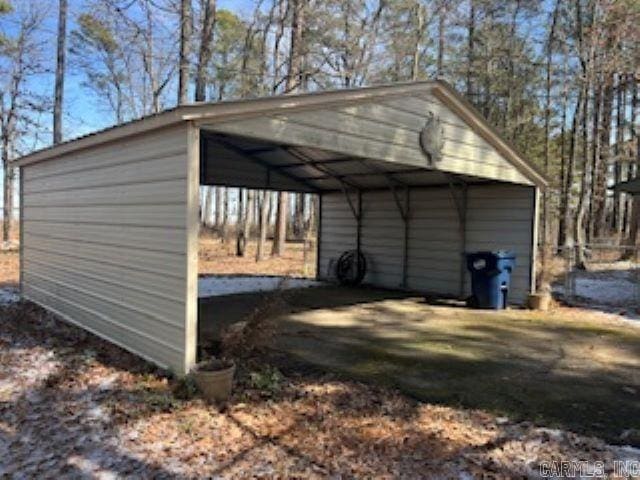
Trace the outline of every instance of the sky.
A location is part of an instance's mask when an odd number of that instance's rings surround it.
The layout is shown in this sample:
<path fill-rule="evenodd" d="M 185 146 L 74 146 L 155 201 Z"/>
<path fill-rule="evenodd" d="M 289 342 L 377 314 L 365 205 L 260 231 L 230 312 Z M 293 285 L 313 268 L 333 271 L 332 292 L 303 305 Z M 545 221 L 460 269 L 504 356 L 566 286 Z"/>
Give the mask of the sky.
<path fill-rule="evenodd" d="M 72 139 L 104 128 L 114 123 L 113 114 L 101 108 L 101 102 L 95 97 L 95 93 L 82 85 L 83 77 L 73 66 L 69 65 L 65 81 L 63 130 L 65 139 Z M 47 64 L 51 71 L 30 80 L 29 89 L 48 98 L 53 98 L 54 80 L 53 70 L 55 66 L 55 43 L 57 31 L 57 0 L 9 0 L 17 7 L 31 3 L 36 4 L 39 9 L 47 13 L 46 20 L 40 35 L 42 41 L 46 44 Z M 48 113 L 41 118 L 44 127 L 35 138 L 30 138 L 22 148 L 22 155 L 30 150 L 47 146 L 51 143 L 52 115 Z M 255 0 L 218 0 L 218 8 L 231 10 L 242 18 L 249 18 L 254 8 Z M 69 9 L 67 30 L 70 32 L 77 28 L 76 20 L 80 12 L 86 9 L 90 0 L 69 0 Z M 0 18 L 0 31 L 11 33 L 16 29 L 9 16 Z M 553 0 L 541 0 L 548 12 Z M 539 22 L 531 26 L 523 25 L 523 28 L 540 28 Z M 0 171 L 0 181 L 3 176 Z M 68 54 L 67 61 L 71 60 Z M 2 200 L 0 195 L 0 206 Z"/>
<path fill-rule="evenodd" d="M 64 111 L 65 117 L 64 128 L 65 138 L 73 138 L 106 127 L 113 122 L 111 115 L 96 108 L 98 104 L 97 99 L 92 98 L 93 92 L 82 86 L 82 75 L 69 67 L 65 80 Z M 52 70 L 55 66 L 55 40 L 57 32 L 57 0 L 31 0 L 37 7 L 48 13 L 40 35 L 42 39 L 47 45 L 47 54 L 51 54 L 48 65 Z M 252 11 L 254 4 L 253 0 L 218 0 L 218 9 L 230 9 L 242 17 L 248 16 Z M 34 91 L 46 95 L 53 95 L 54 83 L 53 73 L 47 73 L 30 81 L 29 88 Z M 76 20 L 79 14 L 87 8 L 88 0 L 69 0 L 69 10 L 67 22 L 67 29 L 69 33 L 77 27 Z M 15 27 L 10 18 L 0 18 L 0 31 L 11 33 L 15 31 Z M 21 0 L 10 0 L 13 5 L 19 8 Z M 47 136 L 51 138 L 51 131 L 42 135 L 46 144 Z M 67 54 L 67 63 L 70 59 Z"/>
<path fill-rule="evenodd" d="M 64 104 L 64 135 L 66 139 L 73 138 L 104 128 L 113 123 L 113 117 L 110 112 L 99 109 L 100 103 L 93 92 L 82 85 L 82 75 L 69 64 L 66 78 Z M 47 18 L 41 35 L 43 40 L 47 43 L 47 53 L 49 57 L 49 66 L 53 72 L 55 65 L 55 42 L 57 30 L 57 0 L 9 0 L 17 7 L 23 2 L 37 4 L 39 9 L 47 12 Z M 246 18 L 250 16 L 254 8 L 256 0 L 218 0 L 217 4 L 219 9 L 230 9 L 242 18 Z M 46 96 L 52 96 L 54 78 L 53 73 L 49 73 L 32 80 L 29 86 L 31 90 Z M 69 0 L 68 33 L 76 28 L 76 20 L 80 12 L 87 9 L 90 0 Z M 0 17 L 0 31 L 11 32 L 14 28 L 9 19 Z M 44 146 L 51 141 L 51 130 L 40 133 L 38 147 Z M 553 0 L 542 0 L 546 11 Z M 36 147 L 34 143 L 26 146 L 27 150 Z"/>
<path fill-rule="evenodd" d="M 63 130 L 65 140 L 81 136 L 109 126 L 114 123 L 113 115 L 99 107 L 100 103 L 93 92 L 82 85 L 83 76 L 69 67 L 65 78 Z M 46 53 L 45 63 L 50 71 L 30 79 L 26 88 L 35 93 L 52 98 L 54 89 L 55 47 L 58 18 L 57 0 L 28 0 L 47 16 L 39 35 L 39 40 L 43 42 Z M 52 140 L 52 111 L 43 115 L 41 119 L 44 127 L 36 137 L 31 137 L 21 148 L 21 155 L 35 149 L 48 146 Z M 217 0 L 218 8 L 231 10 L 243 18 L 250 15 L 254 7 L 254 0 Z M 88 0 L 70 0 L 67 21 L 67 31 L 71 32 L 77 27 L 76 20 L 80 12 L 87 8 Z M 0 18 L 0 31 L 10 35 L 16 31 L 16 23 L 9 14 Z M 28 4 L 25 0 L 9 0 L 17 10 Z M 0 185 L 3 180 L 4 173 L 0 166 Z M 0 209 L 3 203 L 2 195 L 0 195 Z M 67 55 L 68 63 L 71 55 Z"/>

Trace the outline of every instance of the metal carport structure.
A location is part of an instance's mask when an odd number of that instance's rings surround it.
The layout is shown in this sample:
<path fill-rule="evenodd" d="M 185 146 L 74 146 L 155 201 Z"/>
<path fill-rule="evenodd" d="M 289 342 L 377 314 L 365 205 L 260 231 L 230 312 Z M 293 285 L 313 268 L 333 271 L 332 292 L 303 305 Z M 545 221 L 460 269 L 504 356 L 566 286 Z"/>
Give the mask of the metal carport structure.
<path fill-rule="evenodd" d="M 36 152 L 16 161 L 21 168 L 21 290 L 24 297 L 117 344 L 177 373 L 187 373 L 196 361 L 199 185 L 209 184 L 319 193 L 321 200 L 318 277 L 330 279 L 336 256 L 346 249 L 358 248 L 367 256 L 370 267 L 365 281 L 376 286 L 462 296 L 469 290 L 461 254 L 468 250 L 502 248 L 515 249 L 519 259 L 514 276 L 512 300 L 519 303 L 534 287 L 535 248 L 538 194 L 546 183 L 542 175 L 493 130 L 472 107 L 443 82 L 433 81 L 208 104 L 186 105 Z"/>

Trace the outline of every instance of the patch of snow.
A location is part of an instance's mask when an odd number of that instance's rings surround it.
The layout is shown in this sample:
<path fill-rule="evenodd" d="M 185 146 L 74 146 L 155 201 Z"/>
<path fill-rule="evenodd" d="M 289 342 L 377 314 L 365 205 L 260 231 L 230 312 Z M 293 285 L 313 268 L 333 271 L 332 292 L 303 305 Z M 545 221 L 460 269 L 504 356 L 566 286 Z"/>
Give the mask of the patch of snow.
<path fill-rule="evenodd" d="M 208 276 L 199 278 L 198 285 L 198 296 L 202 298 L 235 294 L 270 291 L 281 289 L 291 289 L 315 287 L 323 285 L 323 283 L 315 280 L 302 278 L 293 278 L 274 276 Z"/>
<path fill-rule="evenodd" d="M 588 271 L 574 271 L 573 276 L 574 288 L 573 295 L 579 304 L 597 307 L 627 307 L 640 306 L 640 270 L 630 262 L 622 261 L 600 265 L 590 266 Z M 552 291 L 564 295 L 564 285 L 555 285 Z"/>
<path fill-rule="evenodd" d="M 17 290 L 13 288 L 0 288 L 0 306 L 16 303 L 20 300 L 20 296 Z"/>
<path fill-rule="evenodd" d="M 119 379 L 119 374 L 112 374 L 103 379 L 100 380 L 97 386 L 97 391 L 103 392 L 111 390 Z"/>
<path fill-rule="evenodd" d="M 12 353 L 16 359 L 21 359 L 15 364 L 2 365 L 6 369 L 2 372 L 7 374 L 7 378 L 0 383 L 0 401 L 12 401 L 22 395 L 26 395 L 28 400 L 34 403 L 39 403 L 39 399 L 36 394 L 32 393 L 35 388 L 49 377 L 58 372 L 60 365 L 53 352 L 40 349 L 14 348 Z"/>
<path fill-rule="evenodd" d="M 91 420 L 107 422 L 110 418 L 104 409 L 104 408 L 98 405 L 94 405 L 93 407 L 89 408 L 86 412 L 86 417 Z"/>
<path fill-rule="evenodd" d="M 633 282 L 629 280 L 621 278 L 614 279 L 592 278 L 577 278 L 575 286 L 575 294 L 579 297 L 587 299 L 599 304 L 623 306 L 627 306 L 638 302 L 638 286 Z"/>

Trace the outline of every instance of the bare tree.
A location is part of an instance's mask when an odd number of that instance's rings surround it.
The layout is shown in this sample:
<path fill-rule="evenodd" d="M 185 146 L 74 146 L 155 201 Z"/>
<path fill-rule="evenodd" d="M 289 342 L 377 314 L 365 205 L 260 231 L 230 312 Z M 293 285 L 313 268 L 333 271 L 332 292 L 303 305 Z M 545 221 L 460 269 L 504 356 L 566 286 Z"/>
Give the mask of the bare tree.
<path fill-rule="evenodd" d="M 43 73 L 45 69 L 41 62 L 42 52 L 42 44 L 37 35 L 44 18 L 44 12 L 26 5 L 16 15 L 16 26 L 14 35 L 2 35 L 2 47 L 0 51 L 3 63 L 0 73 L 0 154 L 4 171 L 3 196 L 2 244 L 7 244 L 11 238 L 12 220 L 14 212 L 14 198 L 15 170 L 11 163 L 16 151 L 21 135 L 40 127 L 33 115 L 40 115 L 51 105 L 29 90 L 27 86 L 29 79 Z"/>
<path fill-rule="evenodd" d="M 244 203 L 244 210 L 238 236 L 238 256 L 246 256 L 247 252 L 246 246 L 250 239 L 252 218 L 255 198 L 255 191 L 249 189 L 246 193 L 246 200 Z"/>
<path fill-rule="evenodd" d="M 207 67 L 211 59 L 212 51 L 213 34 L 216 20 L 216 0 L 203 0 L 203 8 L 204 8 L 199 50 L 198 61 L 196 69 L 195 101 L 206 101 L 207 72 Z"/>
<path fill-rule="evenodd" d="M 288 207 L 288 201 L 289 197 L 287 192 L 279 192 L 278 197 L 276 213 L 276 219 L 272 251 L 272 255 L 277 256 L 283 255 L 285 251 L 287 227 Z"/>
<path fill-rule="evenodd" d="M 475 64 L 475 48 L 476 8 L 476 0 L 469 0 L 469 17 L 467 27 L 467 62 L 466 85 L 466 89 L 467 97 L 473 98 L 474 91 L 473 84 L 473 80 Z"/>
<path fill-rule="evenodd" d="M 260 261 L 264 259 L 266 255 L 266 240 L 269 221 L 269 208 L 271 192 L 267 191 L 262 191 L 258 201 L 260 205 L 259 228 L 259 235 L 256 254 L 256 261 Z"/>
<path fill-rule="evenodd" d="M 442 0 L 440 7 L 440 10 L 438 16 L 438 43 L 437 52 L 436 75 L 437 77 L 441 77 L 444 72 L 444 61 L 445 39 L 446 20 L 448 11 L 446 0 Z"/>
<path fill-rule="evenodd" d="M 75 64 L 84 75 L 83 86 L 95 92 L 96 101 L 113 112 L 117 123 L 159 111 L 164 107 L 169 86 L 176 73 L 177 44 L 174 29 L 168 27 L 163 20 L 166 13 L 176 13 L 163 5 L 170 0 L 142 0 L 124 3 L 114 0 L 95 0 L 90 7 L 76 18 L 76 28 L 70 33 L 70 52 Z"/>
<path fill-rule="evenodd" d="M 423 39 L 426 22 L 426 16 L 425 7 L 420 2 L 416 2 L 414 9 L 415 18 L 417 19 L 414 31 L 413 48 L 411 67 L 411 80 L 414 81 L 420 77 L 420 65 L 422 41 Z"/>
<path fill-rule="evenodd" d="M 54 106 L 53 125 L 53 143 L 57 144 L 61 142 L 63 137 L 62 124 L 62 116 L 64 89 L 66 49 L 66 23 L 68 4 L 68 0 L 59 0 L 59 13 L 57 43 L 57 56 L 55 80 Z"/>
<path fill-rule="evenodd" d="M 188 102 L 189 68 L 189 56 L 191 49 L 192 21 L 192 4 L 191 0 L 181 0 L 180 7 L 180 42 L 179 65 L 178 98 L 178 104 L 184 104 Z"/>
<path fill-rule="evenodd" d="M 300 84 L 302 69 L 302 43 L 303 31 L 305 27 L 305 4 L 304 0 L 290 0 L 290 9 L 292 13 L 289 64 L 287 76 L 286 80 L 285 93 L 292 93 L 298 90 Z M 281 256 L 285 252 L 289 198 L 287 192 L 279 192 L 278 197 L 278 203 L 272 255 Z"/>

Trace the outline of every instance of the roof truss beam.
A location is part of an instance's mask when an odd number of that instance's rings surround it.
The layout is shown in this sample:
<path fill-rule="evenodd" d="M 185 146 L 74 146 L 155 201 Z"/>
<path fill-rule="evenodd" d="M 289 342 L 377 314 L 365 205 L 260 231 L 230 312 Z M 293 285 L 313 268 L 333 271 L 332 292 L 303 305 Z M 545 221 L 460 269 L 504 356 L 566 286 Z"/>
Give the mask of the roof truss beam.
<path fill-rule="evenodd" d="M 248 153 L 243 149 L 237 146 L 230 141 L 228 137 L 221 135 L 206 135 L 206 138 L 217 143 L 226 149 L 249 161 L 258 165 L 266 169 L 267 175 L 267 183 L 266 187 L 269 188 L 269 179 L 271 171 L 273 171 L 273 166 L 267 162 Z M 319 192 L 318 188 L 304 179 L 288 173 L 280 171 L 279 174 L 307 188 L 311 192 L 315 193 Z"/>

